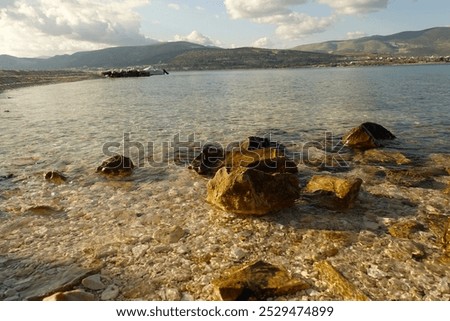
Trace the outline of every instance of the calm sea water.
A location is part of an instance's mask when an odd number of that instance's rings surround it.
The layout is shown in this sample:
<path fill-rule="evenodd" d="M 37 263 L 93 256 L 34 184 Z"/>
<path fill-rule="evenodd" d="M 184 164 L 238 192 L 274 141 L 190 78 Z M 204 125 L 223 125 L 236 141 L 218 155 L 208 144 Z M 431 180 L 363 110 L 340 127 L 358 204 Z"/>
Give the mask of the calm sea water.
<path fill-rule="evenodd" d="M 439 152 L 448 152 L 450 145 L 448 138 L 450 126 L 450 65 L 429 65 L 367 68 L 344 68 L 183 72 L 174 72 L 167 76 L 157 76 L 145 78 L 103 79 L 18 89 L 0 94 L 0 129 L 2 136 L 0 155 L 0 174 L 33 175 L 52 169 L 62 169 L 69 175 L 88 176 L 105 157 L 105 146 L 111 151 L 123 151 L 124 147 L 131 146 L 132 155 L 141 159 L 162 159 L 163 148 L 171 144 L 177 134 L 180 141 L 192 146 L 197 142 L 213 141 L 225 144 L 254 135 L 271 134 L 273 138 L 295 147 L 302 143 L 323 139 L 327 131 L 338 137 L 366 120 L 380 123 L 399 137 L 395 147 L 407 153 L 422 155 Z M 128 146 L 124 141 L 125 136 L 129 140 Z"/>

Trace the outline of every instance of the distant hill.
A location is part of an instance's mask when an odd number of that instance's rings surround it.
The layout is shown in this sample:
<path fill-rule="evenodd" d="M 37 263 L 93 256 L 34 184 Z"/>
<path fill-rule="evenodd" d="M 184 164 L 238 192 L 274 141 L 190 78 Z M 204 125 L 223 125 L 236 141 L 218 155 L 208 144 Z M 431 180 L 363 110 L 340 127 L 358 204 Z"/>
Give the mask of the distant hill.
<path fill-rule="evenodd" d="M 60 55 L 44 59 L 40 58 L 21 58 L 5 55 L 0 55 L 0 69 L 35 70 L 49 70 L 79 68 L 118 68 L 130 66 L 149 65 L 164 63 L 169 61 L 180 54 L 188 51 L 202 48 L 206 48 L 203 46 L 187 42 L 171 42 L 140 46 L 135 46 L 115 47 L 92 51 L 78 52 L 71 55 Z"/>
<path fill-rule="evenodd" d="M 171 69 L 223 69 L 246 68 L 267 68 L 296 67 L 308 65 L 333 63 L 339 58 L 330 54 L 314 53 L 307 53 L 299 51 L 250 48 L 226 49 L 214 47 L 208 47 L 187 42 L 170 42 L 151 45 L 107 48 L 100 50 L 75 53 L 71 55 L 62 55 L 49 58 L 21 58 L 5 55 L 0 55 L 0 69 L 7 70 L 52 70 L 88 68 L 123 68 L 131 66 L 158 65 Z"/>
<path fill-rule="evenodd" d="M 179 55 L 170 61 L 169 66 L 176 69 L 193 69 L 197 70 L 210 69 L 234 69 L 257 68 L 283 68 L 319 65 L 328 65 L 336 62 L 342 58 L 334 55 L 320 53 L 316 53 L 288 50 L 266 49 L 248 47 L 232 49 L 212 48 L 189 51 Z"/>
<path fill-rule="evenodd" d="M 379 36 L 379 35 L 350 40 L 333 41 L 329 41 L 321 43 L 302 45 L 292 48 L 295 50 L 344 55 L 379 54 L 417 56 L 429 56 L 433 55 L 446 56 L 450 55 L 450 27 L 439 27 L 418 31 L 408 31 L 385 36 Z"/>

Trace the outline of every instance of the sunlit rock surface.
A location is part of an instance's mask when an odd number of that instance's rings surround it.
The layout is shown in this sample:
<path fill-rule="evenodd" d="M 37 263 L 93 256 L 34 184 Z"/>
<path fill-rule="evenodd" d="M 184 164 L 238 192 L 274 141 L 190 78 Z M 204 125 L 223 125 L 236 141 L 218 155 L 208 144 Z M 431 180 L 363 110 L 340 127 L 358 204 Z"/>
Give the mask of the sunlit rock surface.
<path fill-rule="evenodd" d="M 347 133 L 342 139 L 342 143 L 347 146 L 352 148 L 364 150 L 369 149 L 376 148 L 382 146 L 382 141 L 387 140 L 391 140 L 397 138 L 391 132 L 382 126 L 378 124 L 370 122 L 366 122 L 357 127 L 354 128 Z"/>
<path fill-rule="evenodd" d="M 240 167 L 228 173 L 225 167 L 219 170 L 214 177 L 207 183 L 207 201 L 212 204 L 226 211 L 238 214 L 255 215 L 262 215 L 278 211 L 284 208 L 292 206 L 299 195 L 299 183 L 298 179 L 295 175 L 286 173 L 277 173 L 271 174 L 258 170 L 244 167 Z"/>
<path fill-rule="evenodd" d="M 344 178 L 328 175 L 314 175 L 306 186 L 305 191 L 309 193 L 318 193 L 317 203 L 327 207 L 339 209 L 344 209 L 352 207 L 358 196 L 362 182 L 361 178 Z"/>

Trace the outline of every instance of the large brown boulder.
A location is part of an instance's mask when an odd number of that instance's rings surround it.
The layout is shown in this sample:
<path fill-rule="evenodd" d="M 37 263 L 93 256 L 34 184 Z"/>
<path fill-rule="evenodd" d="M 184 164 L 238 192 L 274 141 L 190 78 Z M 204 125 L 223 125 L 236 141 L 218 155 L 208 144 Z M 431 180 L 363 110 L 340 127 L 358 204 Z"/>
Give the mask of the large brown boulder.
<path fill-rule="evenodd" d="M 318 197 L 318 202 L 319 204 L 331 209 L 344 209 L 352 207 L 359 193 L 362 182 L 361 178 L 344 178 L 328 175 L 315 175 L 311 179 L 304 190 L 308 193 L 316 193 Z"/>
<path fill-rule="evenodd" d="M 211 180 L 207 183 L 207 201 L 223 210 L 237 214 L 256 215 L 262 215 L 278 211 L 284 208 L 292 206 L 299 195 L 299 180 L 297 175 L 288 173 L 267 173 L 263 171 L 251 168 L 239 167 L 234 169 L 229 173 L 226 168 L 221 168 Z"/>
<path fill-rule="evenodd" d="M 355 149 L 359 149 L 363 150 L 367 149 L 376 148 L 382 146 L 382 140 L 391 140 L 397 138 L 391 132 L 382 126 L 378 124 L 370 122 L 366 122 L 357 127 L 356 127 L 351 130 L 345 135 L 343 136 L 342 141 L 344 145 Z"/>

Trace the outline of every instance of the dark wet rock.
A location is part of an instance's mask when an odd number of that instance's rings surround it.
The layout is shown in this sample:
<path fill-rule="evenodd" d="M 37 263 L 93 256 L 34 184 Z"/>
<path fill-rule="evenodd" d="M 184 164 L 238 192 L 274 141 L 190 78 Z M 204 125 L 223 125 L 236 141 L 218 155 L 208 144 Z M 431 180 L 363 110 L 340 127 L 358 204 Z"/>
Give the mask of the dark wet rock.
<path fill-rule="evenodd" d="M 328 175 L 314 175 L 308 183 L 305 189 L 305 192 L 310 193 L 314 193 L 316 197 L 314 200 L 318 205 L 321 205 L 331 209 L 346 209 L 352 207 L 358 196 L 362 182 L 361 178 L 344 178 Z"/>
<path fill-rule="evenodd" d="M 205 144 L 202 149 L 202 151 L 192 162 L 190 168 L 195 170 L 198 174 L 206 176 L 212 176 L 216 173 L 218 169 L 224 166 L 225 150 L 218 144 Z"/>
<path fill-rule="evenodd" d="M 43 301 L 95 301 L 95 296 L 92 294 L 79 289 L 75 290 L 55 293 L 52 295 L 44 298 Z"/>
<path fill-rule="evenodd" d="M 342 300 L 355 301 L 369 301 L 370 299 L 363 291 L 359 289 L 353 284 L 335 268 L 332 264 L 325 260 L 319 262 L 314 265 L 319 274 L 323 282 L 327 284 L 328 288 L 333 292 L 340 296 L 341 296 Z"/>
<path fill-rule="evenodd" d="M 194 170 L 201 175 L 211 177 L 221 168 L 225 166 L 229 169 L 241 166 L 258 169 L 268 172 L 297 172 L 297 167 L 295 163 L 284 156 L 285 149 L 283 145 L 277 142 L 271 141 L 267 138 L 254 136 L 250 136 L 248 139 L 237 145 L 231 144 L 225 149 L 219 144 L 204 144 L 202 151 L 191 163 L 189 168 Z"/>
<path fill-rule="evenodd" d="M 390 164 L 403 165 L 410 164 L 411 160 L 404 155 L 402 153 L 377 149 L 370 149 L 358 154 L 354 156 L 354 161 L 363 164 L 374 164 L 372 163 L 379 164 L 379 163 L 386 164 Z"/>
<path fill-rule="evenodd" d="M 391 132 L 382 126 L 378 124 L 370 122 L 366 122 L 357 127 L 354 128 L 347 133 L 342 139 L 342 143 L 346 146 L 356 149 L 360 149 L 362 150 L 376 148 L 382 146 L 382 140 L 391 140 L 397 138 Z"/>
<path fill-rule="evenodd" d="M 259 149 L 263 149 L 267 148 L 276 149 L 282 152 L 285 150 L 285 147 L 281 144 L 279 142 L 273 141 L 266 137 L 250 136 L 244 141 L 240 144 L 240 148 L 243 149 L 250 151 Z"/>
<path fill-rule="evenodd" d="M 227 276 L 213 281 L 214 286 L 218 296 L 221 300 L 228 301 L 257 300 L 264 300 L 268 298 L 275 298 L 278 296 L 292 294 L 311 287 L 305 280 L 292 278 L 284 269 L 262 261 L 257 262 L 241 267 Z"/>
<path fill-rule="evenodd" d="M 54 183 L 59 184 L 63 183 L 67 181 L 67 177 L 60 172 L 58 171 L 48 171 L 44 176 L 45 180 L 50 181 Z"/>
<path fill-rule="evenodd" d="M 123 175 L 127 175 L 131 174 L 134 167 L 134 165 L 130 158 L 120 155 L 115 155 L 103 161 L 101 165 L 97 168 L 96 172 L 107 174 L 117 175 L 121 174 Z"/>
<path fill-rule="evenodd" d="M 207 183 L 207 201 L 223 210 L 238 214 L 255 215 L 263 215 L 283 209 L 292 206 L 299 196 L 299 180 L 297 175 L 288 173 L 276 173 L 272 174 L 250 168 L 240 167 L 228 173 L 226 168 L 220 169 L 212 179 Z"/>

